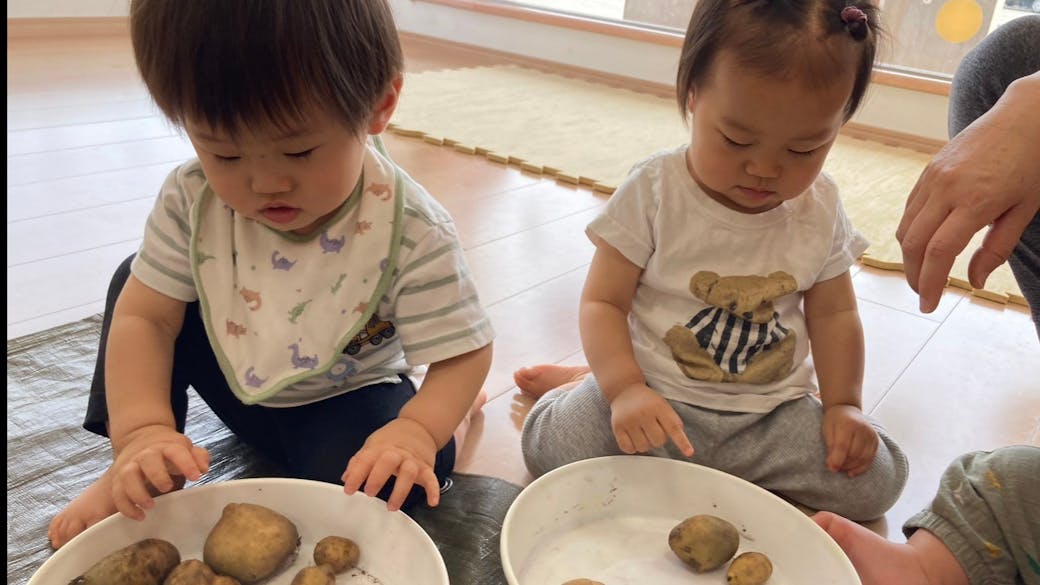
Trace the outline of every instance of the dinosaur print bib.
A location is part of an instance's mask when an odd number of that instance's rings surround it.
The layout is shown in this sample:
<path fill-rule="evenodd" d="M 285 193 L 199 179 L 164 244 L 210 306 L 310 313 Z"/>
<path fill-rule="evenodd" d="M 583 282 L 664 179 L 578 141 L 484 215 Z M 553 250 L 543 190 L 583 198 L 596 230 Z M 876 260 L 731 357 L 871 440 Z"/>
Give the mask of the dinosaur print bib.
<path fill-rule="evenodd" d="M 306 378 L 327 372 L 342 356 L 345 347 L 372 316 L 394 273 L 399 246 L 403 202 L 402 179 L 394 164 L 369 143 L 360 182 L 341 209 L 315 233 L 304 236 L 278 231 L 234 213 L 207 185 L 192 209 L 192 237 L 189 251 L 203 319 L 208 336 L 230 388 L 244 404 L 257 403 Z"/>

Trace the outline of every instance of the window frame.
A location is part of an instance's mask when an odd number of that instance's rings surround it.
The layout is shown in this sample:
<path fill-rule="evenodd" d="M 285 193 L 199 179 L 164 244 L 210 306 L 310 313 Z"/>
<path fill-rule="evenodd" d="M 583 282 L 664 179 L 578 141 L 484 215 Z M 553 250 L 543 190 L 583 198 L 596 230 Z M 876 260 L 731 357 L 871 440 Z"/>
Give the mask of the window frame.
<path fill-rule="evenodd" d="M 493 3 L 476 0 L 416 0 L 423 2 L 504 17 L 638 41 L 680 48 L 683 43 L 683 35 L 652 28 L 590 18 L 531 7 Z M 888 69 L 879 64 L 873 73 L 872 82 L 883 85 L 942 96 L 948 96 L 951 82 Z"/>

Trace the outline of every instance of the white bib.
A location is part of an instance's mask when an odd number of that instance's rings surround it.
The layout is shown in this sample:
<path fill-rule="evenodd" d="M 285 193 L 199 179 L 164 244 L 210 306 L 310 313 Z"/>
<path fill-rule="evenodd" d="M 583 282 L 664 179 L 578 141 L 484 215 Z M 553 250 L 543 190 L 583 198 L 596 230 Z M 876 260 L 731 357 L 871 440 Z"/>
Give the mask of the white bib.
<path fill-rule="evenodd" d="M 393 162 L 368 144 L 360 183 L 340 211 L 315 234 L 304 236 L 281 232 L 235 213 L 206 185 L 193 207 L 190 257 L 206 332 L 230 387 L 243 404 L 260 402 L 303 379 L 326 372 L 340 358 L 346 345 L 369 320 L 391 281 L 400 244 L 403 203 L 402 180 Z"/>

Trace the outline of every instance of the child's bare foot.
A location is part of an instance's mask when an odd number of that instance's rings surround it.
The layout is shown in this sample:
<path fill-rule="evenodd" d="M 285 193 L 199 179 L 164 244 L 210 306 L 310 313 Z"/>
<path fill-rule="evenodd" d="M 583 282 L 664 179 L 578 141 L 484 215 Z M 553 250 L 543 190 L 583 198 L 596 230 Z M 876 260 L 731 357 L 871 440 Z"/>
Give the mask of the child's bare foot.
<path fill-rule="evenodd" d="M 553 364 L 544 364 L 521 368 L 514 372 L 514 381 L 521 391 L 532 396 L 539 397 L 551 390 L 569 383 L 579 381 L 590 372 L 589 366 L 564 366 Z"/>
<path fill-rule="evenodd" d="M 927 530 L 917 530 L 906 544 L 895 543 L 850 520 L 828 512 L 820 512 L 812 518 L 844 551 L 857 571 L 864 585 L 885 585 L 896 583 L 903 585 L 968 585 L 967 577 L 957 560 L 941 541 Z"/>
<path fill-rule="evenodd" d="M 52 519 L 48 531 L 48 537 L 53 548 L 57 549 L 65 545 L 68 541 L 94 524 L 117 512 L 116 506 L 112 496 L 111 467 L 96 481 L 72 501 Z"/>

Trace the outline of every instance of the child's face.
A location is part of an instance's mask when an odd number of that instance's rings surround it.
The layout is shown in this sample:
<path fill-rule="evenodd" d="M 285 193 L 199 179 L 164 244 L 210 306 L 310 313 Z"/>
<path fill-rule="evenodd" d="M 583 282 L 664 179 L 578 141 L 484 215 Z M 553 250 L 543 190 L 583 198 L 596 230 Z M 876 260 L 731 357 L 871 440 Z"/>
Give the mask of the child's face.
<path fill-rule="evenodd" d="M 396 81 L 393 88 L 376 107 L 367 128 L 355 131 L 346 127 L 337 119 L 318 108 L 309 109 L 288 131 L 274 127 L 259 129 L 244 129 L 234 139 L 225 131 L 189 121 L 183 125 L 197 153 L 203 170 L 214 192 L 237 213 L 277 230 L 306 234 L 311 233 L 337 212 L 352 192 L 361 174 L 367 134 L 377 134 L 384 129 L 396 104 L 400 83 Z"/>
<path fill-rule="evenodd" d="M 852 91 L 853 75 L 829 85 L 812 88 L 802 81 L 778 81 L 739 66 L 734 58 L 723 50 L 705 81 L 691 92 L 687 105 L 691 118 L 691 140 L 687 155 L 687 165 L 694 179 L 715 200 L 732 209 L 747 213 L 761 213 L 803 193 L 816 178 L 844 120 L 844 109 Z"/>

